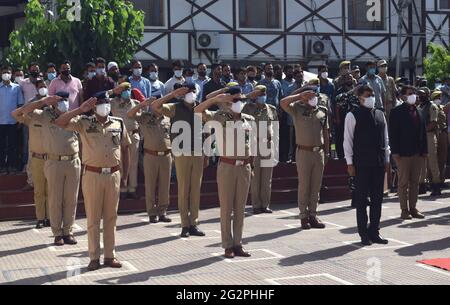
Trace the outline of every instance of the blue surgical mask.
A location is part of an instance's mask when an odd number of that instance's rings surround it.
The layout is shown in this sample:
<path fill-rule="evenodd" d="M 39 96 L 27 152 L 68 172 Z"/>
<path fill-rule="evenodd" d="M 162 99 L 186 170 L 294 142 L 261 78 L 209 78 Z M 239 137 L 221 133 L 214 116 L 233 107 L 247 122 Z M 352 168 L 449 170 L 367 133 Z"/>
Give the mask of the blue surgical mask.
<path fill-rule="evenodd" d="M 125 90 L 121 93 L 121 97 L 124 99 L 130 99 L 131 95 L 131 90 Z"/>
<path fill-rule="evenodd" d="M 371 75 L 375 75 L 376 73 L 376 68 L 371 68 L 369 69 L 368 70 L 368 74 Z"/>
<path fill-rule="evenodd" d="M 97 68 L 96 71 L 97 74 L 100 75 L 104 75 L 106 74 L 106 70 L 103 68 Z"/>
<path fill-rule="evenodd" d="M 267 96 L 265 95 L 263 96 L 261 96 L 257 97 L 257 103 L 262 104 L 266 104 L 267 98 Z"/>
<path fill-rule="evenodd" d="M 193 83 L 193 77 L 186 77 L 185 80 L 185 82 L 189 84 L 189 83 Z"/>
<path fill-rule="evenodd" d="M 87 75 L 89 79 L 92 79 L 94 76 L 95 78 L 96 72 L 88 72 L 88 75 Z"/>
<path fill-rule="evenodd" d="M 56 78 L 57 74 L 55 73 L 48 73 L 47 76 L 48 80 L 51 81 Z"/>

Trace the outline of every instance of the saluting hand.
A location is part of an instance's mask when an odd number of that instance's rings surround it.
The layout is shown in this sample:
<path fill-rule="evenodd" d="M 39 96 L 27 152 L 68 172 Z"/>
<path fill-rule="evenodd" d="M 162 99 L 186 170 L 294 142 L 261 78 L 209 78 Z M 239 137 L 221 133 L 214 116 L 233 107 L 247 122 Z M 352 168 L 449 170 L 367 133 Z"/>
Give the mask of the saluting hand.
<path fill-rule="evenodd" d="M 144 101 L 143 106 L 151 106 L 152 103 L 156 100 L 158 99 L 156 97 L 152 97 Z"/>
<path fill-rule="evenodd" d="M 58 102 L 62 99 L 60 96 L 49 96 L 43 100 L 43 103 L 48 106 L 56 106 Z"/>
<path fill-rule="evenodd" d="M 83 113 L 88 112 L 93 109 L 95 108 L 97 102 L 97 98 L 92 97 L 84 102 L 80 107 L 80 109 Z"/>
<path fill-rule="evenodd" d="M 316 93 L 312 91 L 307 91 L 302 93 L 301 92 L 300 96 L 302 99 L 302 101 L 308 101 L 316 96 Z"/>
<path fill-rule="evenodd" d="M 191 89 L 190 89 L 186 87 L 182 87 L 177 89 L 172 92 L 173 96 L 176 98 L 184 97 Z"/>

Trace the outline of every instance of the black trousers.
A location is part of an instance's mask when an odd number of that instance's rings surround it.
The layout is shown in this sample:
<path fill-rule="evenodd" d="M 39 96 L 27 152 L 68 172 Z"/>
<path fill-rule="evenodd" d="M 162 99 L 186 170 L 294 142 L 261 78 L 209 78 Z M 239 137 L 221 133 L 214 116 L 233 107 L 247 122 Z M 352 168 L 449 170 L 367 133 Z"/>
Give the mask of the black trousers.
<path fill-rule="evenodd" d="M 360 236 L 365 236 L 373 234 L 378 234 L 381 216 L 384 187 L 385 167 L 356 167 L 356 178 L 355 176 L 356 189 L 354 195 L 354 202 L 356 206 L 358 231 Z M 368 222 L 367 207 L 368 203 L 367 198 L 370 197 L 370 211 L 369 215 L 370 219 L 370 224 L 368 228 Z"/>
<path fill-rule="evenodd" d="M 8 168 L 12 168 L 17 169 L 17 158 L 19 135 L 17 124 L 12 125 L 0 125 L 0 168 L 3 169 Z"/>

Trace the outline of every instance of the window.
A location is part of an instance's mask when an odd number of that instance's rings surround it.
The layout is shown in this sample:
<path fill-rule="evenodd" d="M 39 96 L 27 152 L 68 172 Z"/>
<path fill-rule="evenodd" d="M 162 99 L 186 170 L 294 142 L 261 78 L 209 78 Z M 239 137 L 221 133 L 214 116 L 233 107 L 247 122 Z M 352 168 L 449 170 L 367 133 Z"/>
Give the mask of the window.
<path fill-rule="evenodd" d="M 132 0 L 135 9 L 144 11 L 145 15 L 145 19 L 144 22 L 145 26 L 165 26 L 164 15 L 164 0 Z"/>
<path fill-rule="evenodd" d="M 274 29 L 281 28 L 281 17 L 280 0 L 239 0 L 239 26 L 242 28 L 265 28 Z"/>
<path fill-rule="evenodd" d="M 385 8 L 385 0 L 348 0 L 348 30 L 385 30 L 386 19 Z"/>
<path fill-rule="evenodd" d="M 444 9 L 449 10 L 450 8 L 450 0 L 440 0 L 439 3 L 439 5 L 440 9 Z"/>

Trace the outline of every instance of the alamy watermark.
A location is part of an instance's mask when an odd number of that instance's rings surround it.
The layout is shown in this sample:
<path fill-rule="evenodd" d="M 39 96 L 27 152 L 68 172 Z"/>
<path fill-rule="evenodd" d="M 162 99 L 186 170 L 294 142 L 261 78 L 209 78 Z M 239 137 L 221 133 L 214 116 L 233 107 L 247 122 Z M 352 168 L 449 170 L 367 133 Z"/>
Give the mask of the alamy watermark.
<path fill-rule="evenodd" d="M 368 8 L 366 16 L 368 21 L 371 22 L 381 22 L 382 20 L 382 7 L 381 0 L 366 0 L 366 5 Z"/>
<path fill-rule="evenodd" d="M 80 0 L 67 0 L 67 5 L 71 7 L 67 10 L 66 16 L 67 20 L 71 22 L 77 21 L 81 21 L 81 9 L 82 9 L 81 5 Z"/>

